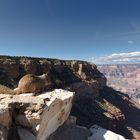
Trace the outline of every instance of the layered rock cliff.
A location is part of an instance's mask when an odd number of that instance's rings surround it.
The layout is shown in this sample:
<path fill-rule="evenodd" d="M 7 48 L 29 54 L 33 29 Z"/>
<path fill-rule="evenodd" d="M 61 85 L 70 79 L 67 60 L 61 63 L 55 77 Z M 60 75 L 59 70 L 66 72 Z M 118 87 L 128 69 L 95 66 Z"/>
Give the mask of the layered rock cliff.
<path fill-rule="evenodd" d="M 51 81 L 51 89 L 59 88 L 63 88 L 73 90 L 71 91 L 76 91 L 76 99 L 78 99 L 80 93 L 80 97 L 85 96 L 95 97 L 99 96 L 99 90 L 102 90 L 103 88 L 106 84 L 106 79 L 103 74 L 98 71 L 96 65 L 87 62 L 81 61 L 66 61 L 55 59 L 35 58 L 21 57 L 17 57 L 1 56 L 0 59 L 0 84 L 5 85 L 11 88 L 13 88 L 17 87 L 17 84 L 20 78 L 26 74 L 33 74 L 40 75 L 44 73 L 48 73 L 50 77 L 49 77 Z"/>
<path fill-rule="evenodd" d="M 108 80 L 107 85 L 114 88 L 115 89 L 128 95 L 129 95 L 130 98 L 139 103 L 140 103 L 140 64 L 110 64 L 106 65 L 99 65 L 98 68 L 107 78 Z"/>

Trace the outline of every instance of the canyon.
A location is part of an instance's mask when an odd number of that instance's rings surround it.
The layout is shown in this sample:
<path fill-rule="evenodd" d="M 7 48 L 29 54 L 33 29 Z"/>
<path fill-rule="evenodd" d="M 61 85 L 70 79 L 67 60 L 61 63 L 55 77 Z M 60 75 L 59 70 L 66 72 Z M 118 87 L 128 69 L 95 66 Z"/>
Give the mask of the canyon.
<path fill-rule="evenodd" d="M 126 94 L 127 95 L 132 99 L 137 102 L 140 103 L 140 64 L 112 64 L 110 65 L 99 65 L 98 68 L 106 77 L 107 79 L 107 85 L 121 92 Z"/>
<path fill-rule="evenodd" d="M 41 75 L 45 73 L 48 73 L 50 81 L 50 88 L 47 92 L 53 92 L 56 90 L 59 94 L 60 89 L 64 90 L 67 93 L 74 93 L 72 102 L 68 102 L 71 104 L 71 112 L 68 108 L 68 113 L 69 117 L 74 115 L 74 124 L 70 125 L 66 125 L 66 121 L 67 117 L 64 117 L 65 122 L 62 121 L 61 126 L 48 138 L 51 140 L 55 140 L 59 137 L 61 140 L 63 136 L 62 130 L 77 130 L 80 138 L 80 134 L 81 130 L 85 135 L 83 137 L 92 139 L 92 135 L 90 138 L 87 131 L 95 125 L 100 126 L 98 129 L 102 131 L 109 130 L 116 133 L 121 135 L 128 139 L 139 140 L 140 138 L 140 118 L 139 120 L 140 113 L 140 109 L 139 105 L 134 102 L 130 97 L 123 93 L 108 86 L 107 83 L 107 79 L 97 66 L 94 64 L 89 62 L 73 60 L 63 60 L 44 58 L 20 57 L 0 56 L 0 84 L 8 87 L 12 89 L 17 88 L 18 82 L 25 74 L 30 74 Z M 19 124 L 15 123 L 14 115 L 11 116 L 14 120 L 10 121 L 13 124 L 8 126 L 8 130 L 12 130 L 14 129 L 18 130 Z M 74 136 L 74 132 L 68 133 L 65 131 L 68 140 L 78 140 Z M 7 100 L 5 96 L 1 92 L 1 101 L 4 100 L 4 102 L 0 102 L 1 106 L 6 104 Z M 23 95 L 16 95 L 8 97 L 8 101 L 16 97 L 20 98 Z M 45 99 L 47 103 L 52 100 L 46 96 Z M 25 107 L 29 108 L 33 106 L 29 102 Z M 42 97 L 43 93 L 34 97 L 35 98 Z M 31 115 L 36 113 L 34 108 L 32 110 Z M 4 125 L 0 131 L 2 131 L 6 129 Z M 7 131 L 7 134 L 10 138 L 10 131 Z M 17 130 L 16 136 L 21 136 Z M 23 110 L 22 115 L 27 115 Z M 60 113 L 64 114 L 60 108 Z M 36 124 L 39 121 L 34 120 Z M 24 127 L 20 125 L 21 128 L 25 128 Z M 66 98 L 62 97 L 61 100 Z M 23 102 L 20 100 L 20 104 Z M 48 121 L 51 120 L 51 116 Z M 64 95 L 64 97 L 69 97 Z M 24 110 L 29 111 L 24 108 Z M 1 112 L 3 111 L 1 108 Z M 1 118 L 3 119 L 3 115 Z M 38 128 L 36 125 L 36 129 Z"/>

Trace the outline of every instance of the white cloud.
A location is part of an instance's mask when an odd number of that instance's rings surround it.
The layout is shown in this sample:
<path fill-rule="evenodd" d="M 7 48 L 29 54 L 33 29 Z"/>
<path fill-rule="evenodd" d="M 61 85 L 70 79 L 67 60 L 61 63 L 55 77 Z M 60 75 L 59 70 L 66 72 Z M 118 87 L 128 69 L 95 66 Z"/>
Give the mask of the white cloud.
<path fill-rule="evenodd" d="M 131 40 L 130 41 L 129 39 L 128 44 L 133 44 L 135 42 Z"/>
<path fill-rule="evenodd" d="M 101 57 L 94 59 L 92 59 L 93 62 L 98 64 L 111 63 L 140 63 L 140 52 L 138 51 L 134 52 L 124 53 L 114 53 L 110 55 Z"/>

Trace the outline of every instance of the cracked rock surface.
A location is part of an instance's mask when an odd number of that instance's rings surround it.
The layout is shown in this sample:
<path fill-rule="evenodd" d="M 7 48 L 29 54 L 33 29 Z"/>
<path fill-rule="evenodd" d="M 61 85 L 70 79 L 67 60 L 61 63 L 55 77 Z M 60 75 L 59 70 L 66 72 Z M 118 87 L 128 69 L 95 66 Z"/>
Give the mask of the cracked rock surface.
<path fill-rule="evenodd" d="M 24 94 L 12 96 L 8 95 L 0 94 L 0 134 L 1 140 L 24 140 L 28 138 L 28 140 L 45 140 L 60 126 L 68 119 L 71 110 L 74 93 L 69 91 L 58 89 L 55 90 L 51 92 L 45 92 L 37 96 L 32 96 L 32 94 Z"/>

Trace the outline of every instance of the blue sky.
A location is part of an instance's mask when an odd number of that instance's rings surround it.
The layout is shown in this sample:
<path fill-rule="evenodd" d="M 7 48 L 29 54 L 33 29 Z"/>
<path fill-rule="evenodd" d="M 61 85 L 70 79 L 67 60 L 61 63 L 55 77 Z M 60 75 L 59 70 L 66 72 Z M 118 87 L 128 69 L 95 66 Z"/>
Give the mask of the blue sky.
<path fill-rule="evenodd" d="M 140 48 L 140 0 L 0 0 L 0 55 L 10 55 L 44 57 L 66 59 L 98 60 L 100 58 L 114 54 L 127 54 L 134 53 L 139 54 Z"/>

